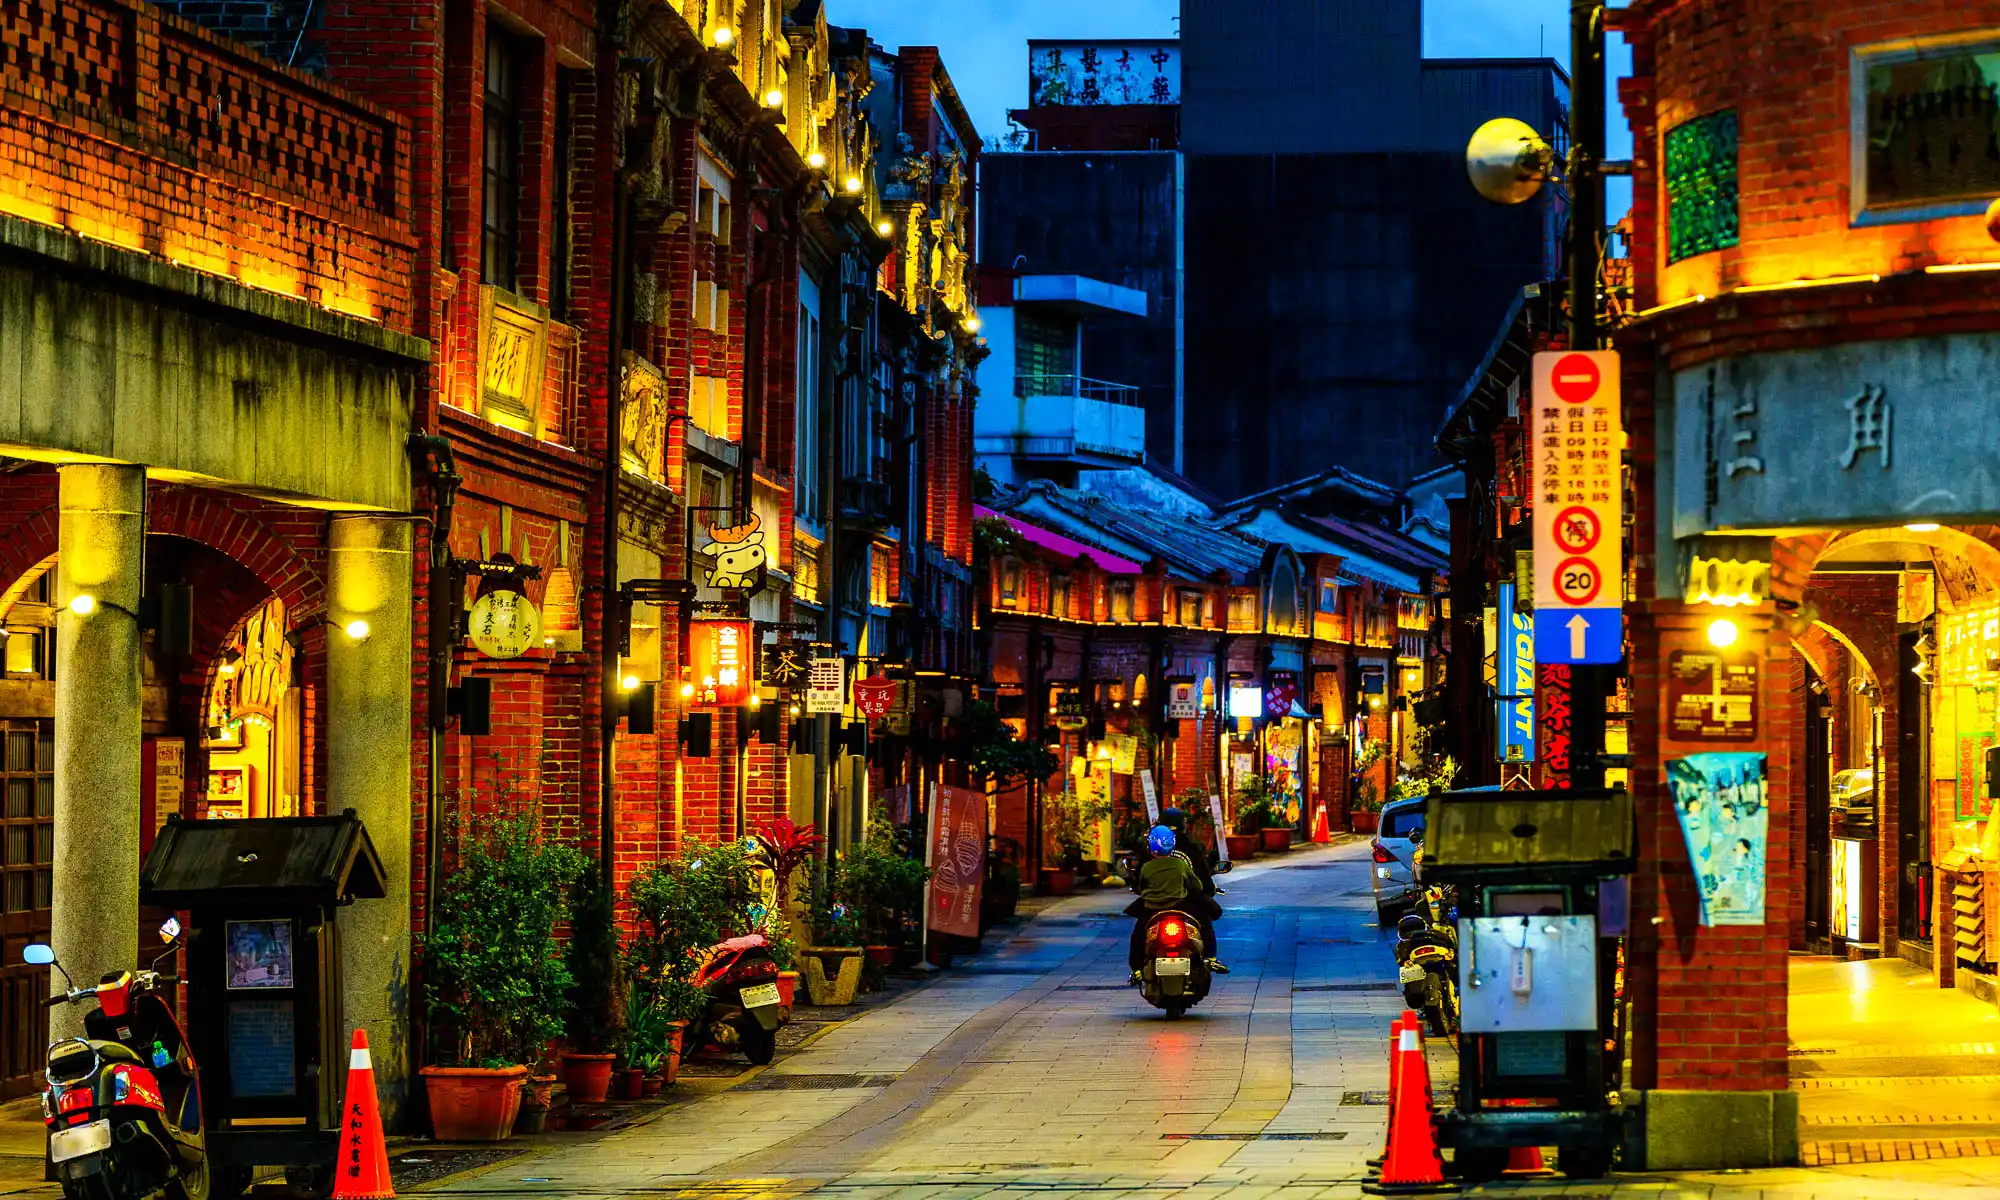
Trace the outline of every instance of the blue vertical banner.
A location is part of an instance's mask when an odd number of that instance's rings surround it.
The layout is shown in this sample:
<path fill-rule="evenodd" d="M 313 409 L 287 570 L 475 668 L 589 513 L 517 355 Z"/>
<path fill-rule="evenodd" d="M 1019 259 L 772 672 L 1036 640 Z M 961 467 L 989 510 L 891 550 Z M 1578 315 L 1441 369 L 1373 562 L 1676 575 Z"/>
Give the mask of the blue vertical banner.
<path fill-rule="evenodd" d="M 1668 780 L 1701 898 L 1701 924 L 1705 926 L 1765 924 L 1766 841 L 1768 817 L 1765 753 L 1711 752 L 1667 760 Z"/>
<path fill-rule="evenodd" d="M 1531 763 L 1536 758 L 1534 706 L 1535 682 L 1535 635 L 1533 615 L 1517 611 L 1515 584 L 1503 581 L 1498 584 L 1496 647 L 1496 762 Z"/>

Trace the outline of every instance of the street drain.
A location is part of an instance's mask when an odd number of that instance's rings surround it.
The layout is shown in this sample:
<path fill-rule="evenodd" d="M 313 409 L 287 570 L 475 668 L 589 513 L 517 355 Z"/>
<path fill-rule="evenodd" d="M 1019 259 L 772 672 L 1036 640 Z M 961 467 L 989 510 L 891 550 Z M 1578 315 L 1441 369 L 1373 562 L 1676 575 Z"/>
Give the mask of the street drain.
<path fill-rule="evenodd" d="M 1367 982 L 1361 983 L 1322 984 L 1316 985 L 1295 985 L 1292 989 L 1293 993 L 1306 992 L 1359 992 L 1392 991 L 1400 990 L 1401 985 L 1395 982 Z"/>
<path fill-rule="evenodd" d="M 1054 969 L 1053 965 L 1049 967 L 989 965 L 970 965 L 960 966 L 954 963 L 954 974 L 967 975 L 1022 976 L 1043 975 Z"/>
<path fill-rule="evenodd" d="M 856 1074 L 794 1074 L 766 1072 L 736 1089 L 742 1091 L 835 1090 L 858 1088 L 884 1088 L 895 1082 L 898 1076 L 891 1074 L 864 1075 Z"/>
<path fill-rule="evenodd" d="M 1342 1092 L 1341 1106 L 1386 1106 L 1389 1102 L 1389 1094 L 1387 1090 L 1375 1089 L 1374 1090 Z M 1435 1104 L 1442 1107 L 1455 1098 L 1455 1085 L 1442 1085 L 1433 1089 L 1433 1099 Z"/>
<path fill-rule="evenodd" d="M 1071 984 L 1069 985 L 1061 985 L 1055 990 L 1062 991 L 1125 991 L 1132 985 L 1126 984 Z"/>
<path fill-rule="evenodd" d="M 1212 1141 L 1229 1142 L 1272 1141 L 1330 1141 L 1345 1140 L 1347 1132 L 1308 1132 L 1304 1133 L 1262 1133 L 1250 1134 L 1228 1133 L 1162 1134 L 1162 1140 Z"/>

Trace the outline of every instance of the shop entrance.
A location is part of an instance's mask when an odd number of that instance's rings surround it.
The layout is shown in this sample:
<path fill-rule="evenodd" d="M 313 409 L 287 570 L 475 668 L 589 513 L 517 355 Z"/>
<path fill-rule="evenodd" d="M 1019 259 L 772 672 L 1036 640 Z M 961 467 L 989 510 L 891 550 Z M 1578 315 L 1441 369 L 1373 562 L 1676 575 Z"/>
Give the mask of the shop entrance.
<path fill-rule="evenodd" d="M 2000 1137 L 2000 924 L 2000 823 L 1992 823 L 1994 781 L 1986 752 L 2000 733 L 2000 555 L 1981 530 L 1919 525 L 1780 540 L 1777 549 L 1813 564 L 1804 588 L 1782 616 L 1793 629 L 1794 656 L 1786 745 L 1797 786 L 1792 861 L 1798 883 L 1790 892 L 1789 1073 L 1800 1103 L 1802 1152 L 1806 1163 L 1838 1161 L 1846 1143 Z"/>

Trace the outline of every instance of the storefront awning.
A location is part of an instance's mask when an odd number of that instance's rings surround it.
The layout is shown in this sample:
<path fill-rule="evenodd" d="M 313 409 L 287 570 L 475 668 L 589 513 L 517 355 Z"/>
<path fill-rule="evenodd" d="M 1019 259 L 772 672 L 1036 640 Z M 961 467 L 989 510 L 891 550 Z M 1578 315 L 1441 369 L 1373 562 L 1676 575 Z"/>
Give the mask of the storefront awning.
<path fill-rule="evenodd" d="M 1101 569 L 1114 574 L 1143 574 L 1142 565 L 1091 547 L 1062 535 L 981 506 L 975 506 L 976 519 L 1000 518 L 1029 542 L 1068 558 L 1085 557 Z"/>

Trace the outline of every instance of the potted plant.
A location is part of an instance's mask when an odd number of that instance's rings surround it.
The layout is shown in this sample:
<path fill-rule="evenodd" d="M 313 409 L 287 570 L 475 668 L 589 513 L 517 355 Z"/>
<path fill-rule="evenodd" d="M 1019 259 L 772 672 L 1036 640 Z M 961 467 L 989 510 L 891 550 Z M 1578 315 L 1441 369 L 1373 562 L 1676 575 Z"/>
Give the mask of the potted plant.
<path fill-rule="evenodd" d="M 812 898 L 812 928 L 814 945 L 805 949 L 802 956 L 803 974 L 811 1003 L 817 1006 L 842 1006 L 852 1004 L 859 984 L 864 958 L 861 934 L 852 910 L 847 904 L 831 900 L 838 886 L 838 865 L 829 863 L 827 887 L 816 890 Z"/>
<path fill-rule="evenodd" d="M 1357 834 L 1372 834 L 1376 831 L 1381 806 L 1384 801 L 1378 784 L 1370 776 L 1372 770 L 1389 756 L 1389 745 L 1384 739 L 1367 743 L 1356 756 L 1353 772 L 1353 804 L 1350 810 L 1350 827 Z"/>
<path fill-rule="evenodd" d="M 690 837 L 680 858 L 650 865 L 636 875 L 626 890 L 636 918 L 634 933 L 627 942 L 624 955 L 628 985 L 635 997 L 627 1006 L 628 1021 L 637 1003 L 663 1023 L 690 1020 L 701 1012 L 707 997 L 693 979 L 703 952 L 722 941 L 756 930 L 748 899 L 756 893 L 753 870 L 743 841 L 709 845 Z M 670 1038 L 671 1031 L 656 1036 Z"/>
<path fill-rule="evenodd" d="M 423 1069 L 434 1135 L 441 1141 L 499 1141 L 513 1133 L 528 1069 L 562 1033 L 572 979 L 555 931 L 568 917 L 568 899 L 586 864 L 577 848 L 544 835 L 536 807 L 481 813 L 474 833 L 443 831 L 455 849 L 455 864 L 439 882 L 434 924 L 420 939 L 425 970 L 424 997 L 440 1061 Z"/>
<path fill-rule="evenodd" d="M 1274 811 L 1263 781 L 1253 777 L 1244 783 L 1237 791 L 1237 805 L 1232 832 L 1228 837 L 1228 847 L 1231 859 L 1252 857 L 1263 845 L 1262 832 L 1274 819 Z"/>
<path fill-rule="evenodd" d="M 1255 808 L 1260 816 L 1257 832 L 1260 839 L 1260 851 L 1276 853 L 1290 849 L 1293 831 L 1287 817 L 1286 794 L 1273 789 L 1269 780 L 1262 777 L 1254 777 L 1246 781 L 1241 793 L 1244 799 L 1246 808 Z"/>
<path fill-rule="evenodd" d="M 567 961 L 572 978 L 566 1024 L 572 1047 L 561 1055 L 563 1076 L 571 1105 L 603 1103 L 609 1093 L 615 1052 L 621 1036 L 625 1005 L 620 993 L 621 975 L 619 969 L 620 943 L 616 925 L 615 896 L 594 863 L 587 866 L 572 895 Z"/>
<path fill-rule="evenodd" d="M 870 965 L 882 968 L 892 964 L 903 939 L 903 931 L 908 918 L 920 914 L 929 870 L 922 863 L 902 853 L 886 820 L 878 820 L 865 840 L 851 848 L 839 866 L 837 900 L 855 912 L 862 932 Z"/>
<path fill-rule="evenodd" d="M 529 1135 L 545 1132 L 548 1113 L 552 1106 L 553 1087 L 559 1076 L 552 1072 L 529 1074 L 522 1091 L 521 1103 L 514 1130 L 518 1134 Z"/>

